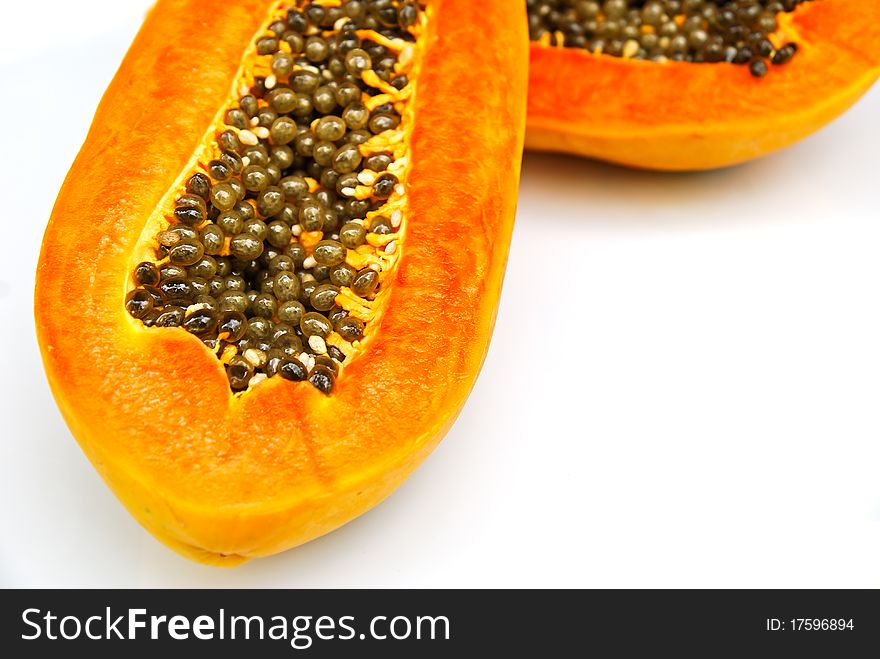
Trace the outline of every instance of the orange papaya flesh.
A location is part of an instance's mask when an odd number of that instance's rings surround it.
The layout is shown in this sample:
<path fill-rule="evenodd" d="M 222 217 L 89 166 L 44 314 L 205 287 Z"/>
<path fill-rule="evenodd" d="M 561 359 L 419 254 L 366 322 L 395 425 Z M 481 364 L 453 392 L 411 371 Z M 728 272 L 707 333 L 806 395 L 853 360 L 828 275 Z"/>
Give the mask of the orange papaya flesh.
<path fill-rule="evenodd" d="M 169 547 L 196 561 L 228 566 L 293 547 L 339 527 L 387 497 L 435 447 L 459 413 L 482 365 L 493 326 L 512 228 L 524 131 L 528 56 L 525 20 L 503 0 L 378 3 L 355 29 L 345 28 L 347 2 L 287 3 L 239 0 L 218 6 L 207 0 L 158 0 L 98 108 L 90 133 L 59 195 L 43 240 L 34 303 L 38 337 L 50 385 L 72 432 L 100 474 L 137 520 Z M 235 201 L 248 203 L 265 228 L 287 217 L 290 237 L 306 254 L 293 271 L 309 269 L 317 282 L 330 275 L 325 263 L 339 259 L 337 246 L 316 257 L 321 240 L 341 242 L 327 212 L 321 229 L 303 226 L 302 199 L 288 198 L 297 216 L 267 215 L 278 203 L 262 194 L 277 182 L 258 147 L 244 160 L 246 148 L 263 146 L 284 178 L 297 175 L 326 212 L 336 201 L 367 201 L 356 209 L 367 230 L 362 244 L 345 249 L 343 262 L 357 274 L 373 265 L 378 277 L 362 295 L 340 284 L 331 309 L 363 323 L 362 336 L 333 329 L 318 336 L 286 322 L 303 347 L 300 358 L 285 352 L 289 372 L 267 373 L 261 334 L 241 349 L 235 323 L 212 326 L 210 299 L 210 255 L 220 272 L 238 234 L 206 230 L 229 203 L 226 171 L 215 163 L 229 146 L 244 168 L 261 167 Z M 347 170 L 358 157 L 325 125 L 331 165 L 315 165 L 314 150 L 284 167 L 286 132 L 274 122 L 289 116 L 299 131 L 315 133 L 323 116 L 343 117 L 341 105 L 318 113 L 309 79 L 294 94 L 311 94 L 312 112 L 278 111 L 241 128 L 240 101 L 250 94 L 265 111 L 273 88 L 294 87 L 292 73 L 315 69 L 321 82 L 355 82 L 361 89 L 345 133 L 367 130 L 354 139 L 362 162 L 381 152 L 397 181 L 375 193 L 381 172 L 357 166 L 355 190 L 336 190 L 327 166 Z M 254 303 L 265 291 L 267 265 L 248 257 L 254 245 L 241 238 L 228 277 L 241 277 L 252 296 L 244 315 L 249 323 L 283 324 L 270 304 Z M 342 60 L 321 48 L 345 39 L 367 53 Z M 183 322 L 171 327 L 157 326 L 155 313 L 165 306 L 182 308 Z M 195 290 L 152 284 L 163 269 Z M 296 299 L 322 315 L 329 301 L 310 294 Z M 323 375 L 324 381 L 297 382 L 296 363 Z M 264 227 L 244 219 L 240 232 L 260 237 Z M 284 68 L 299 47 L 313 59 Z M 234 357 L 245 359 L 252 371 L 243 388 L 233 378 L 249 370 Z M 275 224 L 273 239 L 280 244 L 287 231 Z M 266 235 L 262 250 L 279 250 Z M 76 320 L 57 312 L 77 308 Z"/>
<path fill-rule="evenodd" d="M 726 62 L 649 61 L 551 45 L 549 36 L 532 42 L 526 148 L 575 154 L 634 167 L 661 170 L 704 170 L 741 163 L 782 149 L 817 131 L 852 106 L 880 76 L 880 4 L 837 0 L 808 0 L 778 15 L 778 28 L 768 36 L 776 50 L 794 42 L 798 51 L 782 65 L 770 65 L 766 76 L 754 77 L 748 67 Z"/>

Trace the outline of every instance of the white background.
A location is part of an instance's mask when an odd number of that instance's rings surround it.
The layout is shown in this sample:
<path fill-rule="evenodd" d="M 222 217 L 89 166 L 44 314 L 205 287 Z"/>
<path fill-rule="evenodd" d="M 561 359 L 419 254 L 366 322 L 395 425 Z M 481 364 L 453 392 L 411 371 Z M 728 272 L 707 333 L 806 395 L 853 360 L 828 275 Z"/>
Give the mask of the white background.
<path fill-rule="evenodd" d="M 0 103 L 3 252 L 0 261 L 0 438 L 0 586 L 285 586 L 876 587 L 880 586 L 880 361 L 878 172 L 880 87 L 835 125 L 788 151 L 737 169 L 692 176 L 640 173 L 564 157 L 526 155 L 520 209 L 494 342 L 481 377 L 459 421 L 430 460 L 387 502 L 342 529 L 299 549 L 229 571 L 200 566 L 179 557 L 156 542 L 129 517 L 84 458 L 57 411 L 42 373 L 31 317 L 33 275 L 41 235 L 63 177 L 83 140 L 96 105 L 138 27 L 149 1 L 49 0 L 39 3 L 5 3 L 0 18 Z"/>

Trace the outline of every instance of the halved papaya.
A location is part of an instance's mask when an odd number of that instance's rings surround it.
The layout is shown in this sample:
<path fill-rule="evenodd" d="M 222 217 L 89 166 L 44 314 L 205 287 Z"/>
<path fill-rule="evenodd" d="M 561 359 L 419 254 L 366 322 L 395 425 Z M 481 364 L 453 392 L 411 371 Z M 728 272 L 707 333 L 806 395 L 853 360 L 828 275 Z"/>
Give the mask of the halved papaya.
<path fill-rule="evenodd" d="M 158 0 L 99 106 L 91 131 L 62 188 L 46 231 L 38 267 L 35 308 L 38 337 L 51 387 L 69 427 L 98 471 L 137 520 L 169 547 L 196 561 L 227 566 L 285 550 L 331 531 L 380 502 L 398 486 L 435 447 L 460 411 L 484 360 L 496 312 L 514 216 L 525 120 L 527 41 L 525 19 L 504 0 L 340 0 L 269 2 L 265 0 Z"/>
<path fill-rule="evenodd" d="M 630 166 L 661 170 L 702 170 L 741 163 L 793 144 L 828 123 L 849 108 L 880 76 L 880 3 L 842 0 L 728 0 L 712 2 L 701 0 L 607 0 L 596 2 L 565 0 L 528 0 L 532 35 L 526 148 L 577 154 Z"/>

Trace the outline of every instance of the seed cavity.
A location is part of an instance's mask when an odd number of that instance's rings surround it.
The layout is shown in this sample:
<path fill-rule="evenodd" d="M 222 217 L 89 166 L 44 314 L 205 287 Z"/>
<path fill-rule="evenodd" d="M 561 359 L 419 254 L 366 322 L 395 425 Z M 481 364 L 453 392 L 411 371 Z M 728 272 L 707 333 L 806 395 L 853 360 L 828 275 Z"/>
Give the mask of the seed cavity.
<path fill-rule="evenodd" d="M 329 396 L 342 374 L 342 364 L 365 348 L 364 340 L 381 307 L 377 302 L 400 256 L 399 239 L 406 226 L 406 194 L 408 110 L 418 69 L 417 44 L 427 19 L 425 3 L 408 0 L 304 0 L 277 3 L 246 54 L 233 94 L 179 182 L 147 223 L 125 301 L 126 310 L 146 327 L 181 328 L 196 336 L 224 363 L 232 392 L 243 392 L 274 375 L 295 382 L 307 381 Z"/>
<path fill-rule="evenodd" d="M 748 66 L 750 72 L 756 79 L 767 75 L 770 65 L 783 65 L 791 61 L 798 49 L 797 43 L 785 40 L 780 30 L 779 14 L 793 12 L 799 5 L 809 0 L 526 0 L 531 40 L 550 46 L 584 49 L 597 54 L 658 62 L 679 61 L 694 63 L 728 63 Z"/>

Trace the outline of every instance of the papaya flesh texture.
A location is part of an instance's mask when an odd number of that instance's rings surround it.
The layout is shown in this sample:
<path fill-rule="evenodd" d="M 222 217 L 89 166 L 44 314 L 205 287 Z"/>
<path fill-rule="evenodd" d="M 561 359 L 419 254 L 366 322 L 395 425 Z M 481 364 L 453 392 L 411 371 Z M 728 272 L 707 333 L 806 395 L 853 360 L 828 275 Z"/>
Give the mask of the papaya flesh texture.
<path fill-rule="evenodd" d="M 780 13 L 776 43 L 796 42 L 799 48 L 795 57 L 786 65 L 772 68 L 764 78 L 754 78 L 745 66 L 723 63 L 654 62 L 596 54 L 583 49 L 555 47 L 532 41 L 526 144 L 527 149 L 575 154 L 633 167 L 660 170 L 705 170 L 741 163 L 784 148 L 813 133 L 847 110 L 870 88 L 880 74 L 880 3 L 843 0 L 813 0 L 799 5 L 792 13 Z"/>
<path fill-rule="evenodd" d="M 459 412 L 484 360 L 494 322 L 513 223 L 525 121 L 527 73 L 526 25 L 521 13 L 510 11 L 508 0 L 433 0 L 420 7 L 421 32 L 409 54 L 411 87 L 399 144 L 406 165 L 396 199 L 403 218 L 393 267 L 383 273 L 377 302 L 370 311 L 365 338 L 348 355 L 330 396 L 305 383 L 272 376 L 240 393 L 232 392 L 222 361 L 196 336 L 182 328 L 148 327 L 125 311 L 134 266 L 156 250 L 155 235 L 186 179 L 199 165 L 198 150 L 215 139 L 225 109 L 235 104 L 254 57 L 253 45 L 279 11 L 295 3 L 237 0 L 217 6 L 208 0 L 159 0 L 144 24 L 101 103 L 88 136 L 60 192 L 44 238 L 38 269 L 35 308 L 38 337 L 50 385 L 67 423 L 89 459 L 134 517 L 160 540 L 186 557 L 209 564 L 231 565 L 291 548 L 339 527 L 386 498 L 436 446 Z"/>

